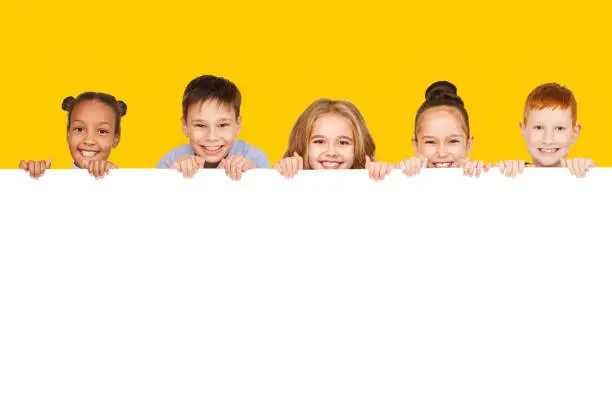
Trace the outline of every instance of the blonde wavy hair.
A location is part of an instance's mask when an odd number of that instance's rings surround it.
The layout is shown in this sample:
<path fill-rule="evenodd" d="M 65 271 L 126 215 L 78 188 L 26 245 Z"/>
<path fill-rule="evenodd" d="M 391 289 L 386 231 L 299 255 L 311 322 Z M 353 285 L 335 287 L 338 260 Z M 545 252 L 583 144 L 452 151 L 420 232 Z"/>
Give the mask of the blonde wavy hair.
<path fill-rule="evenodd" d="M 316 121 L 325 114 L 337 114 L 345 118 L 350 122 L 355 142 L 354 148 L 355 160 L 351 169 L 364 169 L 366 165 L 366 155 L 375 162 L 375 144 L 373 140 L 364 118 L 356 106 L 349 102 L 340 100 L 320 99 L 311 104 L 300 116 L 294 125 L 290 135 L 287 149 L 284 155 L 285 158 L 293 156 L 295 152 L 302 157 L 304 161 L 304 168 L 309 169 L 308 151 L 310 140 Z"/>

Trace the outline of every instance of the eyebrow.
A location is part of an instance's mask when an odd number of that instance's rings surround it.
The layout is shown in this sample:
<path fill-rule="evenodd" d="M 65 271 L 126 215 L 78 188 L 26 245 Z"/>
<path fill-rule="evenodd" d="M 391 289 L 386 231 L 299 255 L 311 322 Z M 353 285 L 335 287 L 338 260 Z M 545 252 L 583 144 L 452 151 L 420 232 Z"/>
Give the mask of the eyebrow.
<path fill-rule="evenodd" d="M 456 134 L 453 134 L 445 136 L 442 137 L 451 138 L 465 138 L 465 136 L 464 135 Z M 436 139 L 439 138 L 434 136 L 428 135 L 424 135 L 426 136 L 422 136 L 424 140 L 425 139 L 428 138 L 432 139 Z"/>

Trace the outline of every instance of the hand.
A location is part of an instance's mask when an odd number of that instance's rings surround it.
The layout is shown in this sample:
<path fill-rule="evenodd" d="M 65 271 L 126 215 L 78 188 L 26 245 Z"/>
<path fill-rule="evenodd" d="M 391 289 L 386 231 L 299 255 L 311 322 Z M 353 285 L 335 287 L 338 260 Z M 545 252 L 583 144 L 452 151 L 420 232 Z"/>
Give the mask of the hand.
<path fill-rule="evenodd" d="M 283 158 L 273 166 L 276 170 L 280 173 L 280 175 L 288 179 L 293 177 L 297 174 L 299 170 L 303 170 L 303 160 L 301 156 L 296 153 L 291 157 Z"/>
<path fill-rule="evenodd" d="M 372 162 L 371 158 L 366 155 L 366 168 L 368 171 L 370 179 L 377 181 L 382 180 L 388 175 L 395 166 L 391 164 L 382 162 Z"/>
<path fill-rule="evenodd" d="M 105 175 L 109 174 L 110 169 L 117 169 L 117 166 L 114 164 L 105 160 L 96 160 L 94 161 L 84 160 L 83 163 L 84 168 L 88 170 L 90 175 L 94 176 L 97 179 L 102 179 Z"/>
<path fill-rule="evenodd" d="M 204 159 L 198 156 L 194 155 L 187 155 L 181 157 L 174 162 L 170 167 L 182 173 L 184 178 L 192 178 L 196 174 L 199 169 L 204 167 L 205 161 Z"/>
<path fill-rule="evenodd" d="M 464 171 L 464 176 L 472 177 L 474 176 L 478 178 L 483 171 L 488 172 L 492 168 L 492 164 L 489 163 L 485 164 L 482 160 L 478 161 L 472 161 L 469 159 L 464 159 L 460 161 L 460 165 Z"/>
<path fill-rule="evenodd" d="M 220 162 L 219 167 L 225 169 L 225 173 L 233 180 L 241 180 L 243 173 L 247 171 L 256 167 L 254 163 L 250 160 L 240 155 L 234 155 L 224 159 Z"/>
<path fill-rule="evenodd" d="M 569 168 L 571 174 L 577 177 L 577 178 L 581 178 L 585 177 L 588 172 L 590 168 L 596 167 L 594 161 L 591 159 L 578 158 L 574 159 L 570 159 L 568 160 L 562 159 L 562 167 Z"/>
<path fill-rule="evenodd" d="M 504 176 L 514 178 L 517 174 L 521 174 L 526 166 L 525 161 L 521 160 L 505 160 L 507 161 L 502 161 L 497 164 L 500 170 L 500 173 L 504 173 Z"/>
<path fill-rule="evenodd" d="M 29 173 L 32 178 L 37 179 L 41 177 L 45 172 L 45 171 L 51 167 L 52 159 L 49 159 L 45 161 L 31 161 L 33 160 L 28 161 L 22 160 L 18 168 L 24 170 Z"/>
<path fill-rule="evenodd" d="M 395 167 L 402 170 L 407 176 L 414 176 L 420 174 L 421 170 L 427 167 L 427 159 L 423 157 L 415 158 L 406 159 L 398 163 Z"/>

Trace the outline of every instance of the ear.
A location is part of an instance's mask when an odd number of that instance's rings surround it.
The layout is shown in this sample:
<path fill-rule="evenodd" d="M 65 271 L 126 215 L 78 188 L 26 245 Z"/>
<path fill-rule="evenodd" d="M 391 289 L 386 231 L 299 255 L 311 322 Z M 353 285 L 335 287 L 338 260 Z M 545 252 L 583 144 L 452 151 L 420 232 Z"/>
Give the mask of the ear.
<path fill-rule="evenodd" d="M 243 117 L 239 116 L 238 117 L 236 120 L 236 125 L 237 123 L 236 129 L 234 135 L 234 136 L 238 136 L 239 135 L 241 131 L 242 118 Z"/>
<path fill-rule="evenodd" d="M 580 134 L 581 130 L 581 124 L 576 124 L 573 128 L 571 143 L 574 144 L 577 140 Z"/>
<path fill-rule="evenodd" d="M 468 157 L 470 156 L 473 144 L 474 139 L 473 135 L 472 137 L 471 135 L 469 139 L 467 139 L 466 148 L 466 157 Z"/>
<path fill-rule="evenodd" d="M 184 117 L 181 118 L 182 127 L 184 135 L 188 137 L 187 129 L 187 125 L 186 118 Z"/>
<path fill-rule="evenodd" d="M 525 142 L 527 141 L 526 132 L 526 124 L 523 122 L 519 122 L 519 125 L 522 136 L 524 138 Z"/>
<path fill-rule="evenodd" d="M 411 140 L 414 153 L 415 156 L 418 156 L 418 145 L 416 137 Z"/>
<path fill-rule="evenodd" d="M 115 135 L 113 139 L 113 141 L 112 148 L 116 148 L 118 145 L 120 141 L 120 135 Z"/>

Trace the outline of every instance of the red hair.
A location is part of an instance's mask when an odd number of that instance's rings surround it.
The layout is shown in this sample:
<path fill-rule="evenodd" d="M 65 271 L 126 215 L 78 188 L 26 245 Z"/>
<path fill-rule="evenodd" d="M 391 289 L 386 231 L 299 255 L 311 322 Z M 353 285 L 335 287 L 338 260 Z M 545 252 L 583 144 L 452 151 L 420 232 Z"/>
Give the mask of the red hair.
<path fill-rule="evenodd" d="M 524 108 L 524 121 L 526 124 L 528 115 L 531 110 L 540 110 L 548 108 L 557 109 L 570 109 L 572 118 L 573 125 L 575 125 L 577 121 L 577 102 L 571 90 L 556 83 L 547 83 L 536 87 L 528 96 Z"/>

